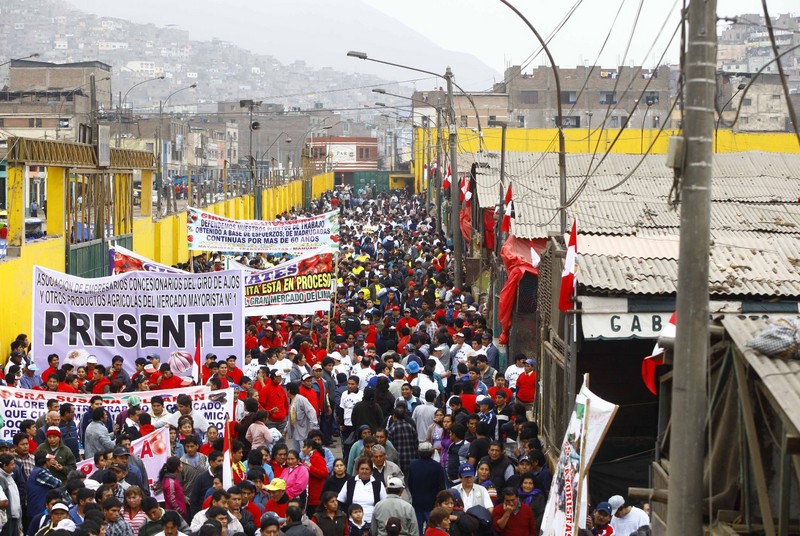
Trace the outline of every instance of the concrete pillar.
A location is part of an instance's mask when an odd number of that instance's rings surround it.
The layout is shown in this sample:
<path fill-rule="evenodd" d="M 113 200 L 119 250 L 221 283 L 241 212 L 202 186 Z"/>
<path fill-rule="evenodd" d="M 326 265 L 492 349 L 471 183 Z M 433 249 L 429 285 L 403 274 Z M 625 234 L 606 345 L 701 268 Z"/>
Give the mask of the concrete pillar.
<path fill-rule="evenodd" d="M 46 173 L 46 191 L 47 209 L 46 213 L 47 235 L 52 236 L 65 235 L 66 206 L 68 178 L 65 167 L 47 166 Z"/>
<path fill-rule="evenodd" d="M 7 217 L 8 229 L 7 241 L 10 256 L 18 255 L 19 252 L 14 253 L 12 248 L 18 248 L 23 245 L 25 238 L 25 230 L 24 213 L 26 201 L 24 196 L 25 166 L 17 164 L 8 166 L 7 173 L 8 215 Z"/>
<path fill-rule="evenodd" d="M 152 200 L 153 178 L 153 170 L 141 170 L 141 215 L 145 217 L 152 217 Z"/>

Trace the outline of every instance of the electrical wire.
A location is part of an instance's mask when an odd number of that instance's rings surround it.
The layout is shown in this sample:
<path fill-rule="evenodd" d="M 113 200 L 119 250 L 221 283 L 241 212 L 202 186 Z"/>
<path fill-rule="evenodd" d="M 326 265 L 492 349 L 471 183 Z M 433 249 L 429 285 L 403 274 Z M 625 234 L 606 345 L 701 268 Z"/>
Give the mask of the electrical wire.
<path fill-rule="evenodd" d="M 776 41 L 775 35 L 766 0 L 762 0 L 762 5 L 765 21 L 773 52 L 777 66 L 789 114 L 798 142 L 800 144 L 800 125 L 798 125 L 797 118 L 789 91 L 787 78 L 784 71 L 783 66 L 780 60 L 779 51 Z"/>

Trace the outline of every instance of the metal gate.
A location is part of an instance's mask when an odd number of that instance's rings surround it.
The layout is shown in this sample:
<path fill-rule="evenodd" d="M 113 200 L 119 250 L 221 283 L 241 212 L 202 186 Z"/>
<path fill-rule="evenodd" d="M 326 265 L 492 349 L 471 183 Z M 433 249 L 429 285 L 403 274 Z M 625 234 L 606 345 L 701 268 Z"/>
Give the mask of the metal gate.
<path fill-rule="evenodd" d="M 67 273 L 73 275 L 85 278 L 107 277 L 110 273 L 109 246 L 115 243 L 128 249 L 132 249 L 132 233 L 120 236 L 88 241 L 68 246 L 67 263 Z"/>

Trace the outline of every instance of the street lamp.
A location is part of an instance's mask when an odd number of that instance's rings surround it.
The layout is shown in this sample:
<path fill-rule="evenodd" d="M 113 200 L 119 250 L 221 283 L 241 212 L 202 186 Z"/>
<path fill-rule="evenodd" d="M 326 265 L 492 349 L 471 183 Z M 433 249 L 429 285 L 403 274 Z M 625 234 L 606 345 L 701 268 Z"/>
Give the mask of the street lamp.
<path fill-rule="evenodd" d="M 122 109 L 127 99 L 128 94 L 135 88 L 143 84 L 159 80 L 164 80 L 166 76 L 162 75 L 161 76 L 144 80 L 135 84 L 128 89 L 125 93 L 123 98 L 121 91 L 119 97 L 119 102 L 117 118 L 118 126 L 118 130 L 116 140 L 116 147 L 121 147 L 121 139 Z"/>
<path fill-rule="evenodd" d="M 714 152 L 718 152 L 718 132 L 720 123 L 722 119 L 722 115 L 725 109 L 740 92 L 746 88 L 746 84 L 740 83 L 737 88 L 737 89 L 732 95 L 725 103 L 719 111 L 717 120 L 715 126 L 715 138 Z"/>
<path fill-rule="evenodd" d="M 587 153 L 591 153 L 591 124 L 593 112 L 588 109 L 585 113 L 587 117 Z"/>
<path fill-rule="evenodd" d="M 478 130 L 481 131 L 480 121 L 478 112 L 471 97 L 459 86 L 453 80 L 454 76 L 451 67 L 447 67 L 444 75 L 430 71 L 386 61 L 369 58 L 365 52 L 349 51 L 347 56 L 379 63 L 426 74 L 445 79 L 447 83 L 448 104 L 450 119 L 449 139 L 450 149 L 450 164 L 453 183 L 457 184 L 458 177 L 457 162 L 457 136 L 456 119 L 453 92 L 453 86 L 457 87 L 468 99 L 473 106 L 478 124 Z M 463 282 L 463 253 L 464 247 L 459 227 L 460 191 L 457 185 L 451 184 L 451 231 L 453 244 L 454 270 L 454 287 L 461 289 Z"/>
<path fill-rule="evenodd" d="M 283 131 L 278 134 L 278 135 L 275 139 L 261 154 L 258 158 L 257 162 L 261 162 L 267 155 L 270 150 L 277 142 L 281 137 L 281 136 L 286 135 L 286 140 L 284 141 L 288 144 L 292 142 L 292 138 L 288 134 L 287 132 Z M 269 162 L 267 168 L 268 180 L 269 178 Z"/>
<path fill-rule="evenodd" d="M 193 89 L 197 87 L 197 82 L 190 85 L 176 90 L 168 95 L 163 101 L 159 101 L 158 137 L 158 160 L 157 183 L 157 205 L 158 215 L 161 216 L 164 173 L 164 167 L 165 163 L 162 133 L 163 112 L 164 108 L 172 96 L 178 93 L 189 89 Z M 187 180 L 192 180 L 189 176 Z"/>
<path fill-rule="evenodd" d="M 19 58 L 13 58 L 6 61 L 2 63 L 0 63 L 0 67 L 7 65 L 15 61 L 19 61 L 28 59 L 32 58 L 36 58 L 40 56 L 40 54 L 38 53 L 34 53 L 27 56 Z"/>
<path fill-rule="evenodd" d="M 646 107 L 643 117 L 641 126 L 640 147 L 640 154 L 644 154 L 643 142 L 644 138 L 644 129 L 646 120 L 650 107 L 655 104 L 656 100 L 652 96 L 648 96 L 645 101 Z"/>

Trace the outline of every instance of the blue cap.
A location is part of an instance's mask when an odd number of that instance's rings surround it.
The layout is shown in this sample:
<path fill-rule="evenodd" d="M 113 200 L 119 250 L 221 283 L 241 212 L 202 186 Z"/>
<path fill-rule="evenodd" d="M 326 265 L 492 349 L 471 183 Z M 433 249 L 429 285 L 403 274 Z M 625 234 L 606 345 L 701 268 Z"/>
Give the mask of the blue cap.
<path fill-rule="evenodd" d="M 601 511 L 605 512 L 609 515 L 611 515 L 612 510 L 612 506 L 607 502 L 601 502 L 596 506 L 595 510 L 597 511 Z"/>
<path fill-rule="evenodd" d="M 467 463 L 462 463 L 459 467 L 459 476 L 463 478 L 464 477 L 474 477 L 476 473 L 474 468 L 471 464 Z"/>
<path fill-rule="evenodd" d="M 420 367 L 418 362 L 414 361 L 410 361 L 407 365 L 406 368 L 407 372 L 414 374 L 418 373 L 420 371 Z"/>

